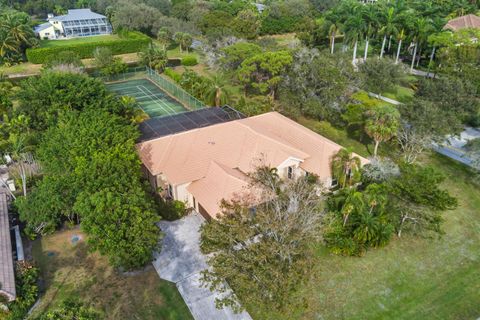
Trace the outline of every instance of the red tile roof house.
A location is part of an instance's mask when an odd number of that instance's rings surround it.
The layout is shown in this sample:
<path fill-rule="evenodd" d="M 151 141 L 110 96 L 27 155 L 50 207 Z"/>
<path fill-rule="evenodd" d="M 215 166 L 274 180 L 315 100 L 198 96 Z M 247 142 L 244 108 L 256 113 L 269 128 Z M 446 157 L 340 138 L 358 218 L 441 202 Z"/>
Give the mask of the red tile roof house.
<path fill-rule="evenodd" d="M 155 189 L 163 190 L 163 195 L 185 202 L 207 219 L 214 218 L 221 212 L 220 206 L 222 199 L 229 200 L 244 192 L 249 188 L 248 173 L 252 172 L 260 159 L 262 163 L 278 169 L 279 175 L 284 179 L 309 173 L 316 174 L 326 187 L 332 186 L 331 159 L 342 147 L 276 112 L 269 112 L 261 115 L 214 125 L 158 138 L 137 144 L 137 148 L 150 182 Z M 367 163 L 368 159 L 360 158 L 363 164 Z"/>
<path fill-rule="evenodd" d="M 472 14 L 467 15 L 463 16 L 450 20 L 444 27 L 444 30 L 448 30 L 457 31 L 464 29 L 468 29 L 472 28 L 476 29 L 480 29 L 480 17 L 477 16 Z"/>

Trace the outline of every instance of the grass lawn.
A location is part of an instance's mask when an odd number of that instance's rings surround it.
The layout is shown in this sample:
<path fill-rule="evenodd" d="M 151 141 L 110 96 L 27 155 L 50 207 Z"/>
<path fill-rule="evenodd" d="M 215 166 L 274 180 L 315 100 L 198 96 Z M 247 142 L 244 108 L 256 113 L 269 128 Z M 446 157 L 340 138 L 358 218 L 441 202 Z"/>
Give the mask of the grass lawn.
<path fill-rule="evenodd" d="M 105 258 L 96 253 L 89 253 L 83 238 L 84 236 L 78 229 L 59 232 L 37 240 L 33 243 L 32 254 L 40 269 L 45 289 L 39 305 L 35 310 L 33 316 L 57 306 L 63 300 L 70 297 L 76 300 L 80 300 L 100 311 L 105 319 L 192 319 L 188 309 L 173 283 L 161 280 L 152 266 L 131 275 L 123 275 L 118 273 L 110 266 Z M 82 239 L 75 245 L 70 242 L 73 235 L 81 235 Z"/>
<path fill-rule="evenodd" d="M 68 46 L 73 44 L 94 42 L 103 41 L 120 40 L 120 36 L 119 38 L 118 35 L 111 34 L 113 35 L 102 35 L 86 37 L 80 37 L 72 39 L 60 40 L 40 40 L 40 47 L 42 48 L 55 47 L 64 46 Z"/>
<path fill-rule="evenodd" d="M 388 98 L 396 100 L 403 103 L 408 103 L 412 100 L 415 93 L 413 89 L 401 86 L 397 86 L 396 89 L 389 92 L 382 93 L 382 96 L 384 96 Z"/>
<path fill-rule="evenodd" d="M 40 72 L 42 65 L 40 64 L 33 64 L 28 62 L 24 62 L 10 67 L 2 66 L 0 66 L 0 74 L 9 75 L 24 75 L 37 74 Z"/>
<path fill-rule="evenodd" d="M 321 243 L 315 246 L 316 255 L 312 278 L 303 286 L 299 295 L 305 302 L 305 306 L 296 310 L 291 310 L 292 314 L 272 314 L 270 310 L 263 310 L 261 305 L 247 307 L 253 318 L 264 319 L 398 319 L 412 320 L 435 319 L 441 320 L 454 319 L 477 319 L 480 314 L 480 188 L 471 181 L 471 174 L 466 167 L 454 161 L 437 154 L 430 154 L 423 160 L 432 165 L 445 174 L 447 178 L 443 185 L 459 200 L 459 208 L 444 213 L 443 236 L 429 239 L 416 237 L 404 234 L 401 239 L 394 237 L 388 246 L 382 248 L 369 250 L 363 257 L 347 257 L 332 255 Z M 369 155 L 365 146 L 350 138 L 345 132 L 325 122 L 299 118 L 300 123 L 314 130 L 362 155 Z"/>

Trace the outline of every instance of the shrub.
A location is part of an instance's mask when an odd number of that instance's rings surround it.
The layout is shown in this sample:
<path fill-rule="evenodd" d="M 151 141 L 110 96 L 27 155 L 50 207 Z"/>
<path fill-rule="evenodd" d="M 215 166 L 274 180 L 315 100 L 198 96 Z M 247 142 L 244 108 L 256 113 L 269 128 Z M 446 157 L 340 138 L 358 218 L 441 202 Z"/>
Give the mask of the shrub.
<path fill-rule="evenodd" d="M 38 268 L 35 267 L 27 262 L 18 262 L 16 266 L 17 299 L 11 303 L 8 307 L 10 311 L 7 315 L 6 319 L 11 320 L 20 320 L 25 318 L 30 307 L 33 305 L 37 298 L 38 294 L 38 288 L 36 284 L 39 272 Z"/>
<path fill-rule="evenodd" d="M 161 216 L 166 220 L 171 221 L 177 220 L 181 218 L 186 215 L 186 210 L 185 203 L 177 200 L 172 200 L 174 201 L 162 201 L 160 207 Z"/>
<path fill-rule="evenodd" d="M 47 61 L 44 65 L 44 67 L 49 69 L 60 65 L 70 65 L 76 67 L 83 68 L 84 66 L 79 56 L 76 52 L 67 50 L 59 52 L 54 58 Z"/>
<path fill-rule="evenodd" d="M 165 68 L 164 73 L 166 75 L 172 79 L 176 82 L 180 82 L 181 78 L 181 75 L 173 70 L 174 69 L 169 68 Z"/>
<path fill-rule="evenodd" d="M 197 58 L 194 56 L 185 56 L 182 60 L 181 62 L 183 66 L 194 66 L 198 64 Z"/>
<path fill-rule="evenodd" d="M 61 51 L 71 51 L 76 53 L 81 59 L 93 57 L 94 50 L 98 47 L 105 47 L 110 49 L 114 55 L 128 53 L 138 52 L 144 49 L 151 41 L 148 37 L 138 32 L 129 32 L 119 39 L 105 40 L 100 40 L 93 42 L 81 42 L 80 39 L 78 43 L 70 44 L 63 46 L 31 48 L 27 49 L 26 55 L 29 62 L 37 64 L 45 63 L 50 60 L 54 59 Z"/>

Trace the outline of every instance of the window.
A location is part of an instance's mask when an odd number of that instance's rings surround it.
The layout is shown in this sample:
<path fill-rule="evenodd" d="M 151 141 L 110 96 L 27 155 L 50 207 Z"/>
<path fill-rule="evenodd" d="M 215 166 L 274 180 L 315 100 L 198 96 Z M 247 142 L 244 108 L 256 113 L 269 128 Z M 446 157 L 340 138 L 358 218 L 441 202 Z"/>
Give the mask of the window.
<path fill-rule="evenodd" d="M 334 178 L 332 178 L 331 185 L 332 188 L 337 186 L 338 184 L 338 180 Z"/>
<path fill-rule="evenodd" d="M 293 179 L 293 167 L 289 166 L 287 169 L 287 175 L 288 179 Z"/>
<path fill-rule="evenodd" d="M 173 188 L 171 184 L 169 184 L 167 188 L 167 195 L 168 197 L 173 198 Z"/>
<path fill-rule="evenodd" d="M 49 36 L 50 34 L 49 33 L 45 33 L 45 36 Z"/>

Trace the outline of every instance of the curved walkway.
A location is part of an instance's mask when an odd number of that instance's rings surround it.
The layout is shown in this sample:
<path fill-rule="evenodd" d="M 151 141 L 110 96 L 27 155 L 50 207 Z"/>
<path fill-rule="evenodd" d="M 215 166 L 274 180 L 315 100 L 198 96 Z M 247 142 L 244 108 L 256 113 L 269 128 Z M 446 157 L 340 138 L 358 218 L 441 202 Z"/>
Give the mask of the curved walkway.
<path fill-rule="evenodd" d="M 205 257 L 200 251 L 199 243 L 200 241 L 200 235 L 199 228 L 205 221 L 201 214 L 195 213 L 173 222 L 161 221 L 159 226 L 165 235 L 162 241 L 162 249 L 160 253 L 155 255 L 155 259 L 153 262 L 154 267 L 161 278 L 175 283 L 185 302 L 196 320 L 251 320 L 250 316 L 246 311 L 236 315 L 230 308 L 217 309 L 215 305 L 215 299 L 222 295 L 217 292 L 211 292 L 209 289 L 202 286 L 200 280 L 202 271 L 208 268 Z"/>

